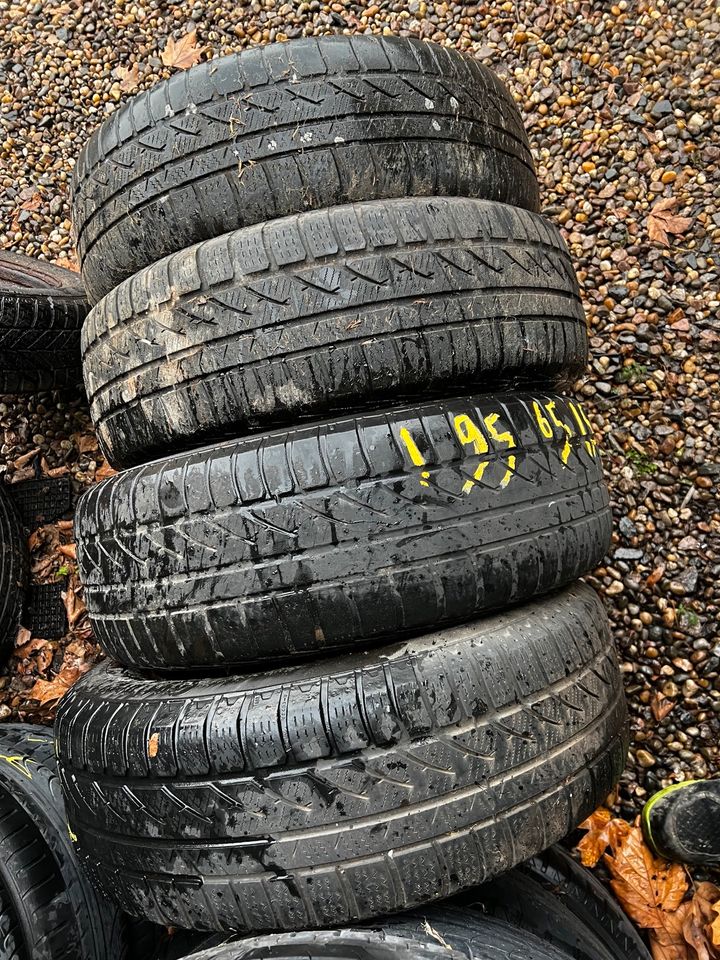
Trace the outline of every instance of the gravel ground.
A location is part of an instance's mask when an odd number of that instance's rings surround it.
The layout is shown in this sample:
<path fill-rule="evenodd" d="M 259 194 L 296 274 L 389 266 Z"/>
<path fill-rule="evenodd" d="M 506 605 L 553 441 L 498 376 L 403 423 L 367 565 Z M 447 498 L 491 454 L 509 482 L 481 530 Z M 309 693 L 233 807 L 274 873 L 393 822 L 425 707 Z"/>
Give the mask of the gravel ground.
<path fill-rule="evenodd" d="M 477 56 L 504 78 L 525 114 L 541 182 L 545 213 L 562 225 L 583 286 L 594 360 L 586 381 L 577 385 L 600 436 L 612 492 L 617 533 L 607 562 L 589 579 L 604 595 L 622 657 L 632 715 L 634 743 L 620 794 L 620 808 L 630 816 L 659 784 L 717 773 L 720 732 L 720 637 L 718 631 L 720 560 L 720 514 L 717 497 L 720 410 L 719 247 L 720 233 L 720 10 L 700 1 L 537 4 L 526 0 L 476 6 L 415 0 L 372 4 L 248 2 L 228 4 L 125 2 L 10 3 L 0 0 L 2 143 L 0 147 L 0 245 L 63 262 L 73 257 L 67 188 L 75 156 L 92 129 L 115 109 L 126 88 L 145 89 L 169 73 L 160 56 L 171 35 L 178 39 L 195 29 L 206 56 L 218 56 L 250 44 L 337 32 L 376 32 L 428 38 Z M 81 397 L 0 398 L 1 457 L 10 480 L 22 478 L 38 462 L 45 470 L 66 466 L 79 490 L 103 470 Z M 89 659 L 95 654 L 81 617 L 75 631 L 34 665 L 24 656 L 15 657 L 0 682 L 0 717 L 39 714 L 31 694 L 38 675 L 50 679 L 77 651 L 78 628 Z M 53 533 L 36 546 L 35 565 L 39 578 L 53 578 L 67 563 Z M 666 197 L 665 211 L 684 220 L 672 221 L 667 247 L 651 236 L 650 209 Z M 17 465 L 17 457 L 38 448 L 36 459 Z"/>

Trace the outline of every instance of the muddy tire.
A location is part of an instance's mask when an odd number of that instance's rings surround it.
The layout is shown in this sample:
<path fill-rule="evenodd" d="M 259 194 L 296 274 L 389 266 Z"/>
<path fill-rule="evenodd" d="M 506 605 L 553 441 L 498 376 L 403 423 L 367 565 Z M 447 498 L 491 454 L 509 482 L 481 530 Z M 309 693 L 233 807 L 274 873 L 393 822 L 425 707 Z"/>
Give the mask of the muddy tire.
<path fill-rule="evenodd" d="M 4 761 L 0 766 L 0 884 L 6 892 L 17 922 L 18 937 L 28 958 L 46 960 L 141 960 L 150 957 L 149 946 L 159 938 L 147 937 L 146 925 L 140 927 L 94 890 L 77 861 L 65 816 L 55 756 L 52 730 L 40 726 L 4 724 L 0 728 L 0 751 Z M 144 943 L 149 952 L 135 952 L 135 945 Z"/>
<path fill-rule="evenodd" d="M 607 794 L 623 768 L 626 749 L 626 711 L 619 671 L 603 607 L 591 589 L 579 584 L 558 595 L 497 616 L 382 649 L 261 674 L 186 681 L 147 679 L 106 662 L 82 679 L 61 702 L 56 727 L 65 798 L 80 857 L 95 882 L 131 914 L 184 928 L 255 931 L 322 927 L 381 916 L 459 892 L 508 869 L 569 833 Z"/>
<path fill-rule="evenodd" d="M 80 334 L 83 321 L 89 309 L 80 278 L 77 274 L 42 261 L 6 251 L 0 251 L 0 393 L 17 393 L 82 384 Z"/>
<path fill-rule="evenodd" d="M 29 564 L 25 536 L 15 507 L 6 491 L 4 484 L 0 478 L 0 657 L 13 649 L 19 628 L 27 585 Z"/>
<path fill-rule="evenodd" d="M 573 266 L 558 230 L 538 215 L 491 201 L 432 198 L 369 202 L 314 212 L 265 223 L 213 239 L 156 263 L 117 288 L 92 310 L 83 332 L 84 371 L 91 411 L 103 450 L 114 467 L 123 467 L 217 438 L 232 437 L 337 411 L 419 396 L 428 398 L 467 386 L 484 390 L 522 383 L 563 384 L 580 376 L 588 359 L 586 326 Z"/>
<path fill-rule="evenodd" d="M 76 542 L 85 598 L 99 642 L 114 659 L 130 667 L 181 671 L 301 658 L 426 631 L 556 589 L 596 567 L 609 545 L 611 518 L 601 465 L 579 406 L 560 397 L 502 394 L 395 408 L 206 448 L 125 471 L 92 488 L 81 500 L 76 515 Z"/>
<path fill-rule="evenodd" d="M 140 269 L 186 246 L 254 223 L 349 202 L 423 195 L 469 196 L 501 201 L 531 209 L 538 209 L 538 186 L 526 135 L 518 109 L 497 76 L 471 58 L 439 46 L 410 39 L 336 36 L 272 44 L 198 65 L 133 98 L 97 129 L 78 159 L 73 180 L 73 211 L 84 281 L 93 303 Z"/>

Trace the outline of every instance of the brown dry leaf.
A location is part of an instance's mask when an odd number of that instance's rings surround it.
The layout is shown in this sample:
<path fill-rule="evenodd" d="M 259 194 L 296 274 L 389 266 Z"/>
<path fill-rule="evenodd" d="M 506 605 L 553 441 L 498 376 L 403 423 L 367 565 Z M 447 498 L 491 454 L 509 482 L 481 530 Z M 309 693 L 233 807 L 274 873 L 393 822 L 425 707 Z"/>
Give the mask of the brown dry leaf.
<path fill-rule="evenodd" d="M 40 452 L 40 448 L 37 447 L 19 457 L 14 461 L 9 461 L 9 465 L 12 466 L 15 471 L 21 470 L 27 464 Z"/>
<path fill-rule="evenodd" d="M 614 844 L 611 839 L 613 855 L 606 854 L 604 860 L 611 873 L 611 884 L 624 909 L 639 926 L 667 932 L 674 936 L 675 924 L 668 917 L 677 911 L 688 889 L 688 884 L 683 867 L 655 857 L 645 843 L 640 826 L 636 823 L 622 836 L 618 835 Z"/>
<path fill-rule="evenodd" d="M 713 903 L 712 910 L 716 915 L 710 927 L 711 929 L 711 938 L 713 945 L 720 946 L 720 900 L 714 904 Z"/>
<path fill-rule="evenodd" d="M 698 960 L 695 952 L 687 942 L 683 934 L 683 928 L 691 909 L 691 902 L 681 904 L 674 913 L 667 915 L 666 924 L 662 929 L 652 930 L 649 935 L 649 939 L 653 960 Z"/>
<path fill-rule="evenodd" d="M 148 754 L 149 758 L 154 758 L 157 756 L 159 748 L 159 733 L 154 733 L 149 737 L 148 748 Z"/>
<path fill-rule="evenodd" d="M 646 584 L 650 587 L 652 587 L 657 584 L 662 577 L 665 571 L 665 564 L 661 564 L 653 570 L 646 580 Z"/>
<path fill-rule="evenodd" d="M 74 585 L 69 585 L 66 591 L 62 591 L 61 594 L 65 607 L 69 626 L 72 629 L 78 621 L 86 612 L 85 603 L 77 596 L 78 592 Z"/>
<path fill-rule="evenodd" d="M 77 560 L 76 553 L 76 547 L 74 543 L 68 544 L 59 544 L 57 547 L 58 552 L 60 553 L 65 557 L 73 560 Z"/>
<path fill-rule="evenodd" d="M 139 64 L 135 63 L 130 67 L 118 66 L 114 71 L 115 76 L 120 80 L 119 87 L 124 92 L 133 92 L 137 87 L 139 83 Z"/>
<path fill-rule="evenodd" d="M 79 266 L 76 260 L 63 257 L 58 257 L 53 262 L 56 266 L 75 272 L 79 272 Z"/>
<path fill-rule="evenodd" d="M 583 865 L 587 867 L 594 867 L 599 861 L 609 844 L 608 825 L 611 819 L 610 811 L 604 808 L 599 808 L 588 818 L 578 828 L 588 831 L 577 845 L 577 850 L 580 854 Z"/>
<path fill-rule="evenodd" d="M 95 472 L 95 478 L 98 482 L 109 478 L 116 475 L 117 471 L 110 467 L 108 463 L 104 462 Z"/>
<path fill-rule="evenodd" d="M 75 665 L 64 666 L 64 663 L 62 669 L 52 681 L 37 680 L 27 694 L 28 699 L 36 700 L 43 705 L 59 700 L 81 676 L 81 670 Z"/>
<path fill-rule="evenodd" d="M 683 234 L 693 223 L 692 218 L 678 216 L 673 212 L 680 203 L 676 197 L 662 198 L 654 204 L 648 215 L 648 235 L 651 240 L 669 247 L 669 234 Z"/>
<path fill-rule="evenodd" d="M 168 40 L 167 44 L 161 54 L 161 60 L 165 66 L 181 70 L 188 69 L 200 61 L 204 48 L 196 46 L 196 32 L 194 30 L 176 42 L 171 36 Z"/>
<path fill-rule="evenodd" d="M 18 628 L 18 632 L 15 641 L 15 647 L 21 647 L 28 643 L 31 639 L 31 632 L 26 628 L 22 626 Z"/>
<path fill-rule="evenodd" d="M 80 453 L 86 453 L 94 451 L 98 448 L 98 443 L 96 435 L 93 433 L 74 433 L 71 438 Z"/>
<path fill-rule="evenodd" d="M 671 700 L 665 697 L 662 693 L 655 691 L 652 695 L 650 703 L 652 713 L 656 721 L 660 722 L 674 709 L 675 703 Z"/>
<path fill-rule="evenodd" d="M 45 457 L 41 457 L 41 468 L 43 473 L 48 477 L 55 478 L 66 475 L 69 471 L 69 467 L 67 465 L 63 465 L 53 468 L 50 467 Z"/>

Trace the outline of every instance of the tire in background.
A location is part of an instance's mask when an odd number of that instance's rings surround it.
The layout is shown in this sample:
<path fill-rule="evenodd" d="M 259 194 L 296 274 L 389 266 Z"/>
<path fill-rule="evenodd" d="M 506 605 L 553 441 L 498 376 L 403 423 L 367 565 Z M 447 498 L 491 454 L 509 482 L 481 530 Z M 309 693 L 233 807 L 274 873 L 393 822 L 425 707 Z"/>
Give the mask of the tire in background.
<path fill-rule="evenodd" d="M 560 846 L 556 845 L 489 883 L 481 886 L 458 898 L 457 903 L 482 915 L 490 915 L 524 929 L 564 950 L 572 960 L 652 960 L 641 936 L 615 899 L 588 869 L 582 867 Z"/>
<path fill-rule="evenodd" d="M 173 926 L 250 932 L 340 925 L 393 913 L 459 892 L 506 870 L 563 837 L 604 800 L 623 768 L 627 744 L 626 711 L 620 675 L 606 616 L 597 595 L 582 584 L 563 593 L 484 620 L 384 648 L 255 675 L 184 680 L 147 679 L 106 662 L 81 679 L 59 705 L 56 728 L 64 794 L 79 855 L 93 881 L 129 913 Z"/>
<path fill-rule="evenodd" d="M 23 608 L 28 580 L 29 562 L 25 537 L 18 514 L 4 487 L 4 483 L 0 479 L 0 656 L 4 656 L 14 648 Z"/>
<path fill-rule="evenodd" d="M 543 217 L 491 201 L 431 197 L 360 203 L 276 220 L 212 239 L 162 260 L 124 282 L 91 311 L 83 331 L 84 372 L 92 416 L 104 451 L 114 467 L 125 467 L 174 450 L 182 451 L 211 439 L 231 437 L 344 410 L 471 389 L 487 390 L 525 382 L 563 385 L 581 375 L 587 362 L 587 332 L 574 269 L 559 231 Z"/>
<path fill-rule="evenodd" d="M 98 641 L 112 658 L 129 667 L 181 671 L 303 658 L 431 630 L 552 591 L 588 572 L 600 562 L 609 544 L 611 516 L 599 458 L 581 407 L 556 395 L 499 394 L 399 407 L 276 432 L 168 458 L 118 474 L 87 491 L 78 506 L 75 523 L 79 568 Z"/>
<path fill-rule="evenodd" d="M 0 251 L 0 394 L 30 392 L 37 390 L 82 385 L 80 334 L 83 321 L 89 309 L 79 275 L 46 262 L 6 251 Z"/>
<path fill-rule="evenodd" d="M 438 45 L 402 38 L 332 36 L 271 44 L 200 64 L 134 97 L 99 127 L 81 153 L 73 176 L 73 212 L 84 282 L 93 304 L 136 271 L 182 248 L 241 227 L 295 213 L 357 201 L 433 195 L 480 197 L 537 210 L 539 193 L 528 141 L 517 106 L 496 75 L 473 59 Z"/>
<path fill-rule="evenodd" d="M 520 955 L 535 960 L 570 960 L 566 954 L 519 929 L 493 919 L 475 917 L 450 907 L 446 910 L 431 909 L 422 917 L 384 921 L 379 928 L 323 931 L 306 931 L 249 938 L 215 946 L 187 956 L 187 960 L 338 960 L 456 960 L 516 960 Z"/>
<path fill-rule="evenodd" d="M 27 957 L 39 960 L 150 960 L 159 932 L 148 924 L 139 924 L 127 917 L 95 891 L 78 863 L 65 816 L 55 756 L 52 730 L 41 726 L 3 724 L 0 729 L 0 883 L 8 896 L 17 924 L 18 938 Z"/>

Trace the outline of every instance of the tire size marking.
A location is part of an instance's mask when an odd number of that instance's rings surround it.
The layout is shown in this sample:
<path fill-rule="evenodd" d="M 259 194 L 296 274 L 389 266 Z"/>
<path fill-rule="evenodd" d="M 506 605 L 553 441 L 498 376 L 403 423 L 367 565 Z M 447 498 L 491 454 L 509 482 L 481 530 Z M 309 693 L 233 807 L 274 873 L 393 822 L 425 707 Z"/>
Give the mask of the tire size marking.
<path fill-rule="evenodd" d="M 452 427 L 459 444 L 479 460 L 471 476 L 467 476 L 462 487 L 462 493 L 468 495 L 476 485 L 483 483 L 483 478 L 489 465 L 497 460 L 505 464 L 506 469 L 498 484 L 499 489 L 505 488 L 515 475 L 517 460 L 516 454 L 509 452 L 517 448 L 517 439 L 507 424 L 502 422 L 500 413 L 492 412 L 479 418 L 477 422 L 467 413 L 453 415 Z M 573 417 L 568 423 L 558 412 L 556 399 L 531 400 L 528 407 L 543 443 L 558 440 L 557 431 L 561 431 L 562 446 L 559 451 L 559 457 L 563 467 L 567 466 L 573 450 L 572 440 L 579 438 L 590 456 L 597 459 L 597 444 L 593 436 L 593 428 L 581 405 L 574 401 L 564 398 L 564 404 Z M 413 466 L 421 468 L 419 484 L 424 487 L 430 487 L 430 473 L 428 463 L 411 431 L 406 425 L 399 430 L 399 438 L 407 453 Z M 418 434 L 424 433 L 420 427 Z"/>

